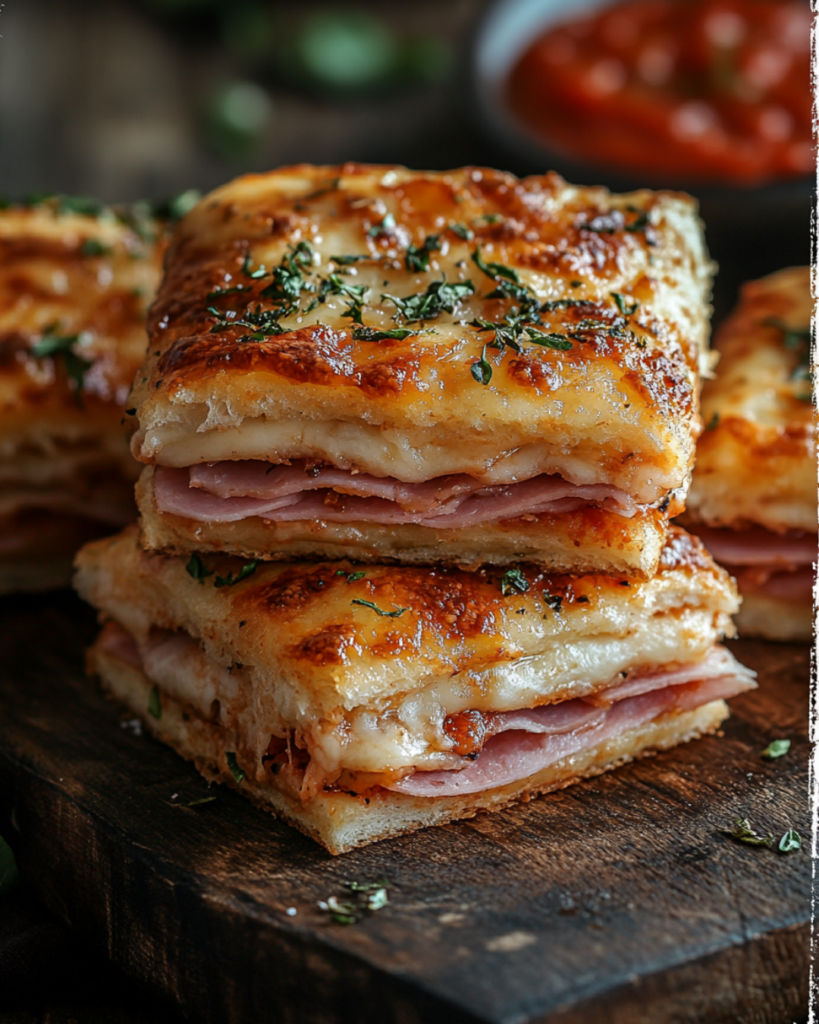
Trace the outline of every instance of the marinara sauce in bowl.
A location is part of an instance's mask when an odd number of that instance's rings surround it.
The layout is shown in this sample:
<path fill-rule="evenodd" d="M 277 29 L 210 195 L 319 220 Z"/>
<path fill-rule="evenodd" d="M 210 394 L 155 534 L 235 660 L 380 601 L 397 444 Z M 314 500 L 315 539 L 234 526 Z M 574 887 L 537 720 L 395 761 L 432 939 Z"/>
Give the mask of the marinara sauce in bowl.
<path fill-rule="evenodd" d="M 798 196 L 807 214 L 814 157 L 811 120 L 810 37 L 812 14 L 806 0 L 502 0 L 488 9 L 475 41 L 473 80 L 481 123 L 528 168 L 551 166 L 579 182 L 601 181 L 620 188 L 644 185 L 685 188 L 705 198 L 762 193 L 776 205 Z"/>

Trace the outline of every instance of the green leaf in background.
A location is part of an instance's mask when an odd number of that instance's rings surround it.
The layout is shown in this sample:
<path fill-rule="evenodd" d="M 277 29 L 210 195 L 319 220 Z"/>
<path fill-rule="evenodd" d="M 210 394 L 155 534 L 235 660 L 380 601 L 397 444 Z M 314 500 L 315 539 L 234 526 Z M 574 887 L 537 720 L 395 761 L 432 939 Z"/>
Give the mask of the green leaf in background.
<path fill-rule="evenodd" d="M 0 897 L 9 892 L 16 884 L 18 877 L 18 870 L 13 852 L 7 843 L 0 836 Z"/>
<path fill-rule="evenodd" d="M 300 25 L 291 44 L 289 58 L 285 63 L 292 75 L 306 85 L 322 91 L 356 92 L 365 90 L 385 80 L 395 68 L 398 55 L 397 42 L 391 31 L 381 19 L 362 11 L 326 8 L 309 15 Z"/>
<path fill-rule="evenodd" d="M 219 154 L 230 159 L 239 159 L 255 149 L 273 115 L 273 104 L 266 90 L 252 82 L 239 80 L 227 84 L 216 92 L 207 107 L 205 115 L 205 132 L 209 143 Z"/>

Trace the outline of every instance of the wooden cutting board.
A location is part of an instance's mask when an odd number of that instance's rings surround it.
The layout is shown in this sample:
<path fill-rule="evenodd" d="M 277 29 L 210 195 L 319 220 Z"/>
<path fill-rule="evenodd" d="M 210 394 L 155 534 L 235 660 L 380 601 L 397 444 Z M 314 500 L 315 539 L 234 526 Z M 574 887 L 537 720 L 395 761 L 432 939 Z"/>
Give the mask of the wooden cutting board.
<path fill-rule="evenodd" d="M 3 663 L 0 669 L 0 825 L 18 850 L 23 872 L 44 902 L 81 935 L 99 946 L 135 981 L 178 1002 L 193 1020 L 291 1024 L 658 1024 L 662 1022 L 788 1023 L 807 1014 L 811 861 L 807 773 L 809 651 L 806 646 L 737 642 L 736 655 L 760 673 L 760 688 L 736 700 L 723 738 L 710 737 L 506 811 L 380 844 L 336 858 L 227 789 L 208 786 L 191 767 L 157 742 L 122 725 L 122 710 L 82 675 L 83 648 L 94 632 L 93 615 L 68 593 L 41 598 L 6 598 L 0 604 Z M 334 924 L 317 902 L 345 894 L 344 882 L 389 879 L 389 905 L 352 925 Z M 738 843 L 723 834 L 739 816 L 779 836 L 792 826 L 805 837 L 805 849 L 788 855 Z M 794 741 L 786 757 L 768 763 L 759 756 L 772 738 Z M 217 799 L 191 808 L 181 806 L 214 794 Z"/>

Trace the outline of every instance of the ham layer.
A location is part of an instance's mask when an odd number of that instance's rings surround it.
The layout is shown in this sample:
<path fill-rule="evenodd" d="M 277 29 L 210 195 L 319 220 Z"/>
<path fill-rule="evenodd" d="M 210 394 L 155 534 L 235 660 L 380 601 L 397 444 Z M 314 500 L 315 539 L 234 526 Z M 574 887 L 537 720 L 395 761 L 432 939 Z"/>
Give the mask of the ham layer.
<path fill-rule="evenodd" d="M 444 476 L 420 483 L 408 483 L 325 466 L 311 468 L 303 462 L 279 466 L 260 461 L 225 461 L 180 469 L 157 466 L 154 477 L 154 494 L 158 510 L 198 521 L 231 522 L 254 516 L 277 522 L 315 520 L 330 522 L 365 522 L 384 525 L 412 524 L 441 529 L 459 529 L 503 519 L 514 519 L 529 515 L 569 512 L 592 504 L 631 518 L 638 508 L 629 494 L 608 485 L 575 485 L 558 476 L 543 474 L 515 484 L 488 487 L 466 474 Z"/>
<path fill-rule="evenodd" d="M 718 699 L 727 699 L 755 687 L 754 673 L 738 663 L 729 650 L 715 645 L 702 660 L 671 669 L 639 672 L 584 699 L 574 699 L 529 709 L 484 713 L 485 741 L 476 759 L 459 769 L 415 772 L 399 781 L 383 782 L 386 788 L 421 798 L 466 794 L 494 788 L 529 777 L 565 757 L 580 752 L 671 711 L 691 710 Z M 225 675 L 190 635 L 157 630 L 140 651 L 129 633 L 115 623 L 108 623 L 97 643 L 109 655 L 143 669 L 150 680 L 180 699 L 184 696 L 176 691 L 183 661 L 195 660 L 200 681 L 208 680 L 204 703 L 219 699 L 229 713 L 231 694 L 225 691 Z"/>
<path fill-rule="evenodd" d="M 694 710 L 717 699 L 728 699 L 756 686 L 752 672 L 739 664 L 725 649 L 715 647 L 703 662 L 668 672 L 658 672 L 636 677 L 596 695 L 597 699 L 611 701 L 607 706 L 592 706 L 587 700 L 573 700 L 525 711 L 497 714 L 491 738 L 487 740 L 475 761 L 460 771 L 419 771 L 385 787 L 394 791 L 417 797 L 462 796 L 504 786 L 529 777 L 565 758 L 589 749 L 630 729 L 644 725 L 669 712 Z"/>
<path fill-rule="evenodd" d="M 809 601 L 812 595 L 814 579 L 813 563 L 817 560 L 817 534 L 800 531 L 790 531 L 784 534 L 777 534 L 760 527 L 744 530 L 720 529 L 697 525 L 695 530 L 716 560 L 726 566 L 735 575 L 741 593 L 757 593 L 779 600 L 797 602 Z"/>

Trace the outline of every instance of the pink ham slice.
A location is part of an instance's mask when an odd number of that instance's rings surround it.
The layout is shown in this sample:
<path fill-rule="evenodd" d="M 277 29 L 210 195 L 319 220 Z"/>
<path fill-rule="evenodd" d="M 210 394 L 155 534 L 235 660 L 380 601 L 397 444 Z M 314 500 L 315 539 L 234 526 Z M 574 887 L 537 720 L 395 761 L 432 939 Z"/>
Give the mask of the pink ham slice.
<path fill-rule="evenodd" d="M 273 521 L 322 520 L 328 522 L 366 522 L 383 525 L 413 524 L 444 529 L 459 529 L 488 522 L 536 514 L 565 512 L 590 505 L 601 506 L 628 518 L 636 513 L 636 506 L 628 494 L 608 485 L 574 485 L 557 476 L 544 474 L 512 485 L 488 487 L 468 475 L 452 475 L 414 484 L 326 467 L 312 475 L 303 463 L 277 467 L 257 460 L 200 465 L 184 469 L 157 467 L 154 478 L 154 493 L 158 510 L 198 521 L 227 522 L 257 516 Z"/>
<path fill-rule="evenodd" d="M 497 714 L 493 737 L 486 742 L 477 759 L 462 770 L 417 772 L 385 788 L 416 797 L 463 796 L 503 786 L 527 778 L 565 758 L 583 752 L 627 730 L 647 723 L 668 712 L 692 710 L 717 699 L 728 699 L 756 686 L 752 672 L 742 666 L 724 649 L 717 648 L 702 662 L 666 672 L 654 672 L 625 682 L 606 691 L 606 698 L 614 701 L 608 708 L 596 708 L 591 716 L 587 701 L 573 700 L 528 711 Z"/>
<path fill-rule="evenodd" d="M 777 534 L 760 527 L 745 530 L 719 529 L 698 525 L 694 530 L 717 561 L 727 566 L 748 566 L 752 565 L 789 566 L 811 565 L 817 558 L 817 534 L 794 530 L 784 534 Z"/>

